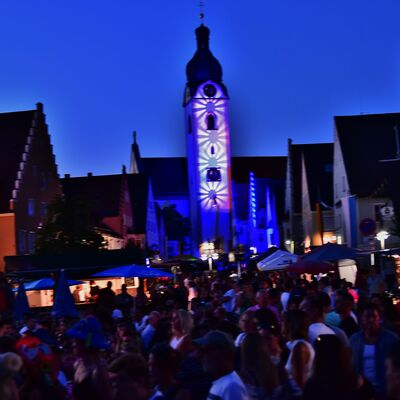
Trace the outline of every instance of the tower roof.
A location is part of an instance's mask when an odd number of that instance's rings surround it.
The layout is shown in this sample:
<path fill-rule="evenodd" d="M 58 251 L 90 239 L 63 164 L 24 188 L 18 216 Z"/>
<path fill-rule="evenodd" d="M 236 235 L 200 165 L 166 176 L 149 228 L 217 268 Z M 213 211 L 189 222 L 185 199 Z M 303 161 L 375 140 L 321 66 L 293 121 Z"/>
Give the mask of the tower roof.
<path fill-rule="evenodd" d="M 221 84 L 221 85 L 226 93 L 226 89 L 222 84 L 222 68 L 218 60 L 214 56 L 210 50 L 209 43 L 210 30 L 204 25 L 202 24 L 195 30 L 197 42 L 197 49 L 193 57 L 188 63 L 186 67 L 187 84 L 191 90 L 191 94 L 193 95 L 198 86 L 202 83 L 208 80 Z"/>
<path fill-rule="evenodd" d="M 130 168 L 129 173 L 133 174 L 142 173 L 143 171 L 142 163 L 140 153 L 139 146 L 136 139 L 136 131 L 134 131 L 133 134 L 133 142 L 131 150 Z"/>

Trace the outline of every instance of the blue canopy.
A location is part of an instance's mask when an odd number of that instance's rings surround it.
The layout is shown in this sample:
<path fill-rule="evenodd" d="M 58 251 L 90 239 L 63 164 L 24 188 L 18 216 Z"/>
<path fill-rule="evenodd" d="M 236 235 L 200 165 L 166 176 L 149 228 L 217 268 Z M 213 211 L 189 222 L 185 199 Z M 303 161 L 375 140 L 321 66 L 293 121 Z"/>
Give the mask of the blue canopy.
<path fill-rule="evenodd" d="M 15 319 L 16 320 L 20 320 L 24 319 L 25 316 L 30 313 L 30 310 L 28 301 L 24 285 L 24 283 L 21 283 L 18 288 L 18 290 L 14 305 L 13 315 Z"/>
<path fill-rule="evenodd" d="M 53 279 L 49 278 L 45 278 L 41 279 L 25 283 L 25 291 L 42 290 L 49 290 L 54 289 L 55 283 Z M 70 280 L 68 280 L 68 286 L 83 284 L 84 282 L 80 281 Z M 16 289 L 13 290 L 16 291 Z"/>
<path fill-rule="evenodd" d="M 94 274 L 93 277 L 119 277 L 130 278 L 134 277 L 143 278 L 164 278 L 162 277 L 172 278 L 175 276 L 168 272 L 162 271 L 155 268 L 148 267 L 139 265 L 127 265 L 129 266 L 124 266 L 108 269 L 98 273 Z"/>
<path fill-rule="evenodd" d="M 356 249 L 351 248 L 341 245 L 330 243 L 328 243 L 323 245 L 316 248 L 302 257 L 302 261 L 336 261 L 344 259 L 354 259 L 359 255 Z"/>
<path fill-rule="evenodd" d="M 71 293 L 68 284 L 68 282 L 65 276 L 64 270 L 61 270 L 59 276 L 57 288 L 56 287 L 54 302 L 52 310 L 52 315 L 58 317 L 78 317 L 79 315 L 77 310 Z"/>

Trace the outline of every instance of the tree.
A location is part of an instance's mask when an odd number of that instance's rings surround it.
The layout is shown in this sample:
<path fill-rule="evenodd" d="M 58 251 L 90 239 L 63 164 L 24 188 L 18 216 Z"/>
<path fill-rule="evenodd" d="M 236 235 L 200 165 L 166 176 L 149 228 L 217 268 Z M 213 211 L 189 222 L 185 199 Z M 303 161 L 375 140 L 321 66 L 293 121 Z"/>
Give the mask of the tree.
<path fill-rule="evenodd" d="M 80 198 L 74 198 L 68 199 L 63 196 L 58 196 L 48 205 L 46 219 L 43 225 L 38 229 L 36 243 L 36 254 L 62 253 L 77 250 L 96 250 L 104 248 L 104 238 L 94 229 L 90 206 L 86 201 Z"/>
<path fill-rule="evenodd" d="M 173 204 L 168 206 L 163 207 L 161 211 L 164 219 L 165 227 L 166 234 L 169 240 L 176 240 L 180 242 L 183 242 L 186 236 L 190 235 L 190 223 L 189 218 L 184 217 L 176 210 L 176 206 L 177 205 Z"/>

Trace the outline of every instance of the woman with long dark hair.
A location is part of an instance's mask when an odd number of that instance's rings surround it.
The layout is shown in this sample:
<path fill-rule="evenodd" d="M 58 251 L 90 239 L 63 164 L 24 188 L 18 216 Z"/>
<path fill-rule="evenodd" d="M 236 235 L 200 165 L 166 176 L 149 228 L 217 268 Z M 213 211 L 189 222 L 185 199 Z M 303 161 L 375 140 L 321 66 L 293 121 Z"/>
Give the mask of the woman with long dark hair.
<path fill-rule="evenodd" d="M 339 399 L 344 400 L 368 400 L 373 398 L 373 393 L 372 386 L 367 382 L 352 369 L 350 348 L 344 346 L 340 340 L 336 335 L 320 335 L 315 342 L 315 357 L 312 375 L 305 385 L 303 395 L 303 400 L 320 400 L 322 395 L 324 400 L 335 400 Z"/>
<path fill-rule="evenodd" d="M 263 338 L 258 333 L 248 333 L 241 343 L 240 345 L 241 357 L 241 368 L 239 374 L 246 386 L 251 400 L 267 400 L 271 398 L 275 389 L 278 387 L 278 374 L 276 369 L 271 360 L 267 346 Z"/>

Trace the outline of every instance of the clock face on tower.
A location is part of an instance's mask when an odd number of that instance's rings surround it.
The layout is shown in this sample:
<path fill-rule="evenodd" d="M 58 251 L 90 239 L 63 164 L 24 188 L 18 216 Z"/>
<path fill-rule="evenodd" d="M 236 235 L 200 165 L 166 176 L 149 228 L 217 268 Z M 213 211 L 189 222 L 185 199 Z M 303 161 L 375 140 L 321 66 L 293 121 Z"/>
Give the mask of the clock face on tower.
<path fill-rule="evenodd" d="M 204 94 L 208 97 L 214 97 L 216 93 L 216 89 L 214 85 L 210 84 L 206 84 L 204 87 Z"/>

